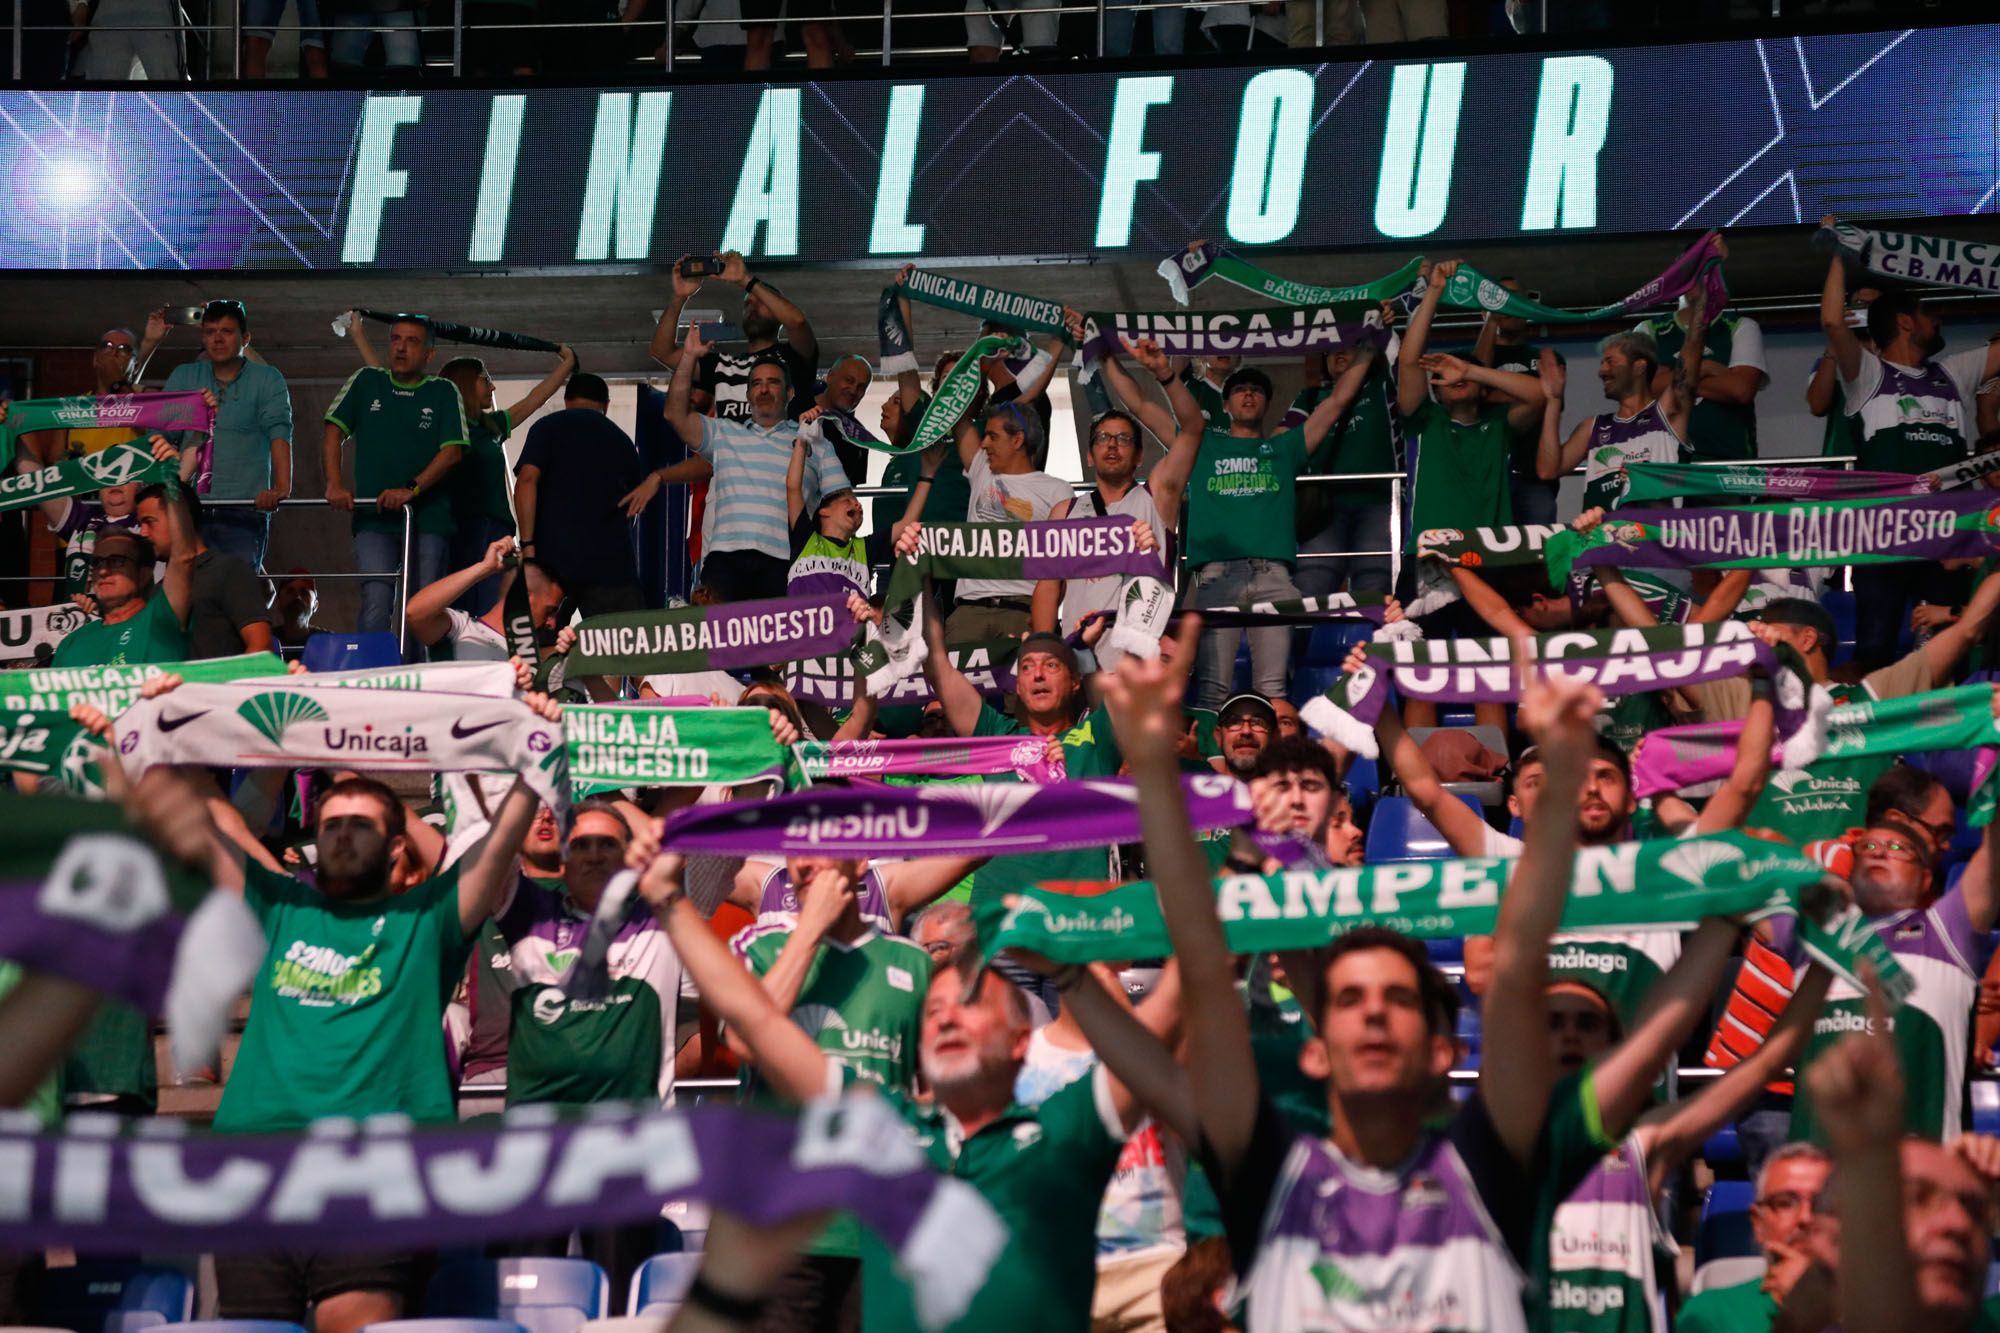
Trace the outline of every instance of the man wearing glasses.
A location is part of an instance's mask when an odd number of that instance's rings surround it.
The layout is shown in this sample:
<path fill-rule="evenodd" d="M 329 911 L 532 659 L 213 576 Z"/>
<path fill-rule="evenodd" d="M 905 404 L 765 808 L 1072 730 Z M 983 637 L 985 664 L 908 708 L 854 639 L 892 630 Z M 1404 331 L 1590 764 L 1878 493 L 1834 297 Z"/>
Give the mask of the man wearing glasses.
<path fill-rule="evenodd" d="M 1143 340 L 1127 347 L 1134 359 L 1161 383 L 1173 408 L 1172 413 L 1138 392 L 1130 376 L 1114 360 L 1106 362 L 1106 381 L 1130 410 L 1113 409 L 1097 416 L 1091 424 L 1085 456 L 1097 484 L 1079 501 L 1095 516 L 1121 515 L 1146 522 L 1165 544 L 1178 527 L 1180 504 L 1202 440 L 1203 418 L 1195 398 L 1154 340 Z M 1093 614 L 1115 620 L 1124 579 L 1119 576 L 1105 576 L 1066 584 L 1058 582 L 1037 589 L 1034 628 L 1069 634 Z M 1143 483 L 1136 476 L 1146 448 L 1141 427 L 1166 446 L 1167 453 Z M 1098 667 L 1108 669 L 1114 660 L 1104 639 L 1098 640 Z"/>
<path fill-rule="evenodd" d="M 1768 1330 L 1776 1313 L 1814 1258 L 1809 1243 L 1819 1200 L 1832 1166 L 1826 1152 L 1813 1144 L 1793 1143 L 1776 1150 L 1758 1173 L 1756 1195 L 1750 1211 L 1751 1230 L 1766 1260 L 1765 1274 L 1742 1283 L 1701 1292 L 1684 1304 L 1675 1325 L 1676 1333 L 1744 1333 L 1748 1330 Z"/>
<path fill-rule="evenodd" d="M 192 599 L 194 547 L 182 508 L 169 505 L 168 528 L 171 538 L 164 576 L 155 582 L 156 547 L 135 530 L 112 526 L 98 532 L 90 560 L 90 591 L 101 619 L 83 624 L 57 643 L 51 665 L 55 667 L 168 663 L 186 659 L 188 646 L 186 626 Z M 172 447 L 156 435 L 155 456 L 172 458 Z"/>
<path fill-rule="evenodd" d="M 202 495 L 207 502 L 200 534 L 210 548 L 233 555 L 261 573 L 268 539 L 269 513 L 291 494 L 293 411 L 286 380 L 276 368 L 247 356 L 250 340 L 247 312 L 241 301 L 215 300 L 204 306 L 200 328 L 204 356 L 175 368 L 164 383 L 167 391 L 208 391 L 216 400 L 212 450 L 197 470 L 210 477 Z M 198 442 L 198 437 L 187 431 L 178 442 L 184 450 Z M 241 501 L 254 501 L 254 508 L 240 505 Z"/>
<path fill-rule="evenodd" d="M 100 397 L 112 394 L 134 393 L 134 359 L 138 352 L 138 337 L 130 328 L 116 327 L 101 334 L 92 354 L 93 394 Z M 69 428 L 64 443 L 63 458 L 99 452 L 112 446 L 141 438 L 140 432 L 128 427 Z"/>

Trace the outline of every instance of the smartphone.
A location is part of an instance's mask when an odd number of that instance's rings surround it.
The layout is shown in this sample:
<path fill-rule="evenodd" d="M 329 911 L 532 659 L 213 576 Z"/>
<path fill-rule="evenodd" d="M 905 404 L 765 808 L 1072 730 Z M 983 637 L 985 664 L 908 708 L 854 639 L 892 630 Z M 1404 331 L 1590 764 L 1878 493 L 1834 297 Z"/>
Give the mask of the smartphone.
<path fill-rule="evenodd" d="M 706 319 L 678 323 L 676 330 L 677 343 L 684 342 L 690 327 L 699 327 L 704 341 L 710 344 L 740 342 L 745 340 L 740 327 L 732 323 Z"/>
<path fill-rule="evenodd" d="M 723 261 L 712 257 L 689 257 L 679 262 L 678 270 L 681 277 L 688 278 L 719 276 L 723 271 Z"/>
<path fill-rule="evenodd" d="M 204 306 L 167 307 L 164 316 L 167 323 L 174 326 L 199 326 L 203 320 Z"/>

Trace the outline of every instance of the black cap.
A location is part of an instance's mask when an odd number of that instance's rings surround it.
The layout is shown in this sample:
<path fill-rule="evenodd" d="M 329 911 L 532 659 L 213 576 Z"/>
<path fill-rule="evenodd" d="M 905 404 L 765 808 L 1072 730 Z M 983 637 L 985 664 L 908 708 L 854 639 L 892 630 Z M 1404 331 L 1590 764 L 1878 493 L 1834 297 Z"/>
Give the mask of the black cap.
<path fill-rule="evenodd" d="M 1241 692 L 1226 699 L 1218 709 L 1216 714 L 1218 726 L 1222 725 L 1232 712 L 1247 708 L 1261 712 L 1270 727 L 1275 731 L 1278 719 L 1277 712 L 1268 697 L 1256 692 Z"/>
<path fill-rule="evenodd" d="M 1248 384 L 1261 390 L 1268 399 L 1272 396 L 1274 391 L 1271 379 L 1265 372 L 1253 366 L 1241 366 L 1226 377 L 1223 387 L 1223 395 L 1226 400 L 1240 385 Z"/>
<path fill-rule="evenodd" d="M 1831 613 L 1817 601 L 1799 597 L 1772 599 L 1756 610 L 1756 618 L 1768 623 L 1796 626 L 1814 630 L 1818 634 L 1820 651 L 1831 659 L 1839 642 L 1838 629 Z"/>

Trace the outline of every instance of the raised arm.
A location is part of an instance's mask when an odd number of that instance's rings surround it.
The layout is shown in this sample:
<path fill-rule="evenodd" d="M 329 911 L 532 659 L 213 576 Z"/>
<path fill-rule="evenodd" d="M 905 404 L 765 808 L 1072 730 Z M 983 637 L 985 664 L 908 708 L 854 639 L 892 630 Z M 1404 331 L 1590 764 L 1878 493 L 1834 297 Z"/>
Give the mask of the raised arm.
<path fill-rule="evenodd" d="M 1067 336 L 1061 332 L 1050 334 L 1049 339 L 1015 378 L 1018 393 L 1012 401 L 1024 405 L 1044 395 L 1059 365 L 1061 358 L 1070 346 Z"/>
<path fill-rule="evenodd" d="M 1110 1077 L 1107 1089 L 1116 1112 L 1129 1132 L 1148 1113 L 1186 1143 L 1195 1143 L 1200 1132 L 1191 1080 L 1172 1055 L 1181 1021 L 1179 970 L 1176 960 L 1168 959 L 1155 986 L 1135 1010 L 1115 992 L 1116 978 L 1104 964 L 1061 969 L 1056 973 L 1063 1004 L 1072 1009 L 1087 1041 L 1102 1060 Z"/>
<path fill-rule="evenodd" d="M 560 350 L 557 363 L 544 378 L 507 410 L 510 422 L 517 424 L 524 421 L 542 407 L 565 383 L 578 364 L 574 351 L 566 344 Z"/>
<path fill-rule="evenodd" d="M 1478 1090 L 1498 1136 L 1519 1162 L 1530 1161 L 1544 1121 L 1554 1072 L 1547 1030 L 1548 947 L 1567 900 L 1578 831 L 1578 798 L 1596 740 L 1594 721 L 1603 699 L 1595 685 L 1564 677 L 1538 675 L 1524 661 L 1518 669 L 1526 676 L 1517 713 L 1518 724 L 1539 744 L 1546 768 L 1543 789 L 1526 828 L 1524 851 L 1502 896 L 1494 933 L 1494 972 L 1483 999 L 1485 1049 L 1495 1068 L 1507 1071 L 1505 1078 L 1481 1079 Z"/>
<path fill-rule="evenodd" d="M 1832 409 L 1835 390 L 1839 383 L 1837 361 L 1832 351 L 1821 353 L 1815 361 L 1813 371 L 1809 379 L 1805 396 L 1806 404 L 1811 415 L 1817 418 L 1825 418 Z"/>
<path fill-rule="evenodd" d="M 703 441 L 706 417 L 691 411 L 690 397 L 696 370 L 701 359 L 709 352 L 711 345 L 702 339 L 698 328 L 691 326 L 681 352 L 679 363 L 671 380 L 663 409 L 663 417 L 668 425 L 690 450 L 698 449 Z"/>
<path fill-rule="evenodd" d="M 627 866 L 641 869 L 639 892 L 650 905 L 706 1006 L 739 1038 L 755 1059 L 760 1077 L 783 1096 L 798 1103 L 814 1099 L 830 1089 L 831 1061 L 815 1042 L 777 1006 L 755 977 L 742 967 L 682 890 L 683 858 L 659 854 L 657 828 L 638 829 L 628 852 Z"/>
<path fill-rule="evenodd" d="M 1189 418 L 1176 408 L 1171 412 L 1146 394 L 1116 356 L 1106 356 L 1097 362 L 1098 373 L 1103 376 L 1114 401 L 1138 420 L 1143 427 L 1164 443 L 1173 441 Z M 1165 388 L 1179 379 L 1171 370 L 1171 361 L 1152 339 L 1125 343 L 1126 351 Z M 1195 422 L 1200 423 L 1200 414 L 1197 408 L 1193 414 Z M 1188 403 L 1194 402 L 1189 394 Z"/>
<path fill-rule="evenodd" d="M 1420 363 L 1427 347 L 1429 332 L 1447 280 L 1456 272 L 1458 261 L 1451 260 L 1432 265 L 1424 296 L 1412 315 L 1403 343 L 1397 369 L 1398 409 L 1403 416 L 1414 415 L 1429 398 L 1428 374 Z"/>
<path fill-rule="evenodd" d="M 1338 377 L 1325 398 L 1312 410 L 1301 427 L 1304 444 L 1308 453 L 1318 448 L 1358 397 L 1379 353 L 1378 347 L 1371 342 L 1357 347 L 1347 366 Z"/>
<path fill-rule="evenodd" d="M 702 284 L 702 279 L 684 277 L 680 269 L 692 256 L 683 254 L 669 270 L 672 286 L 670 299 L 663 311 L 649 342 L 648 353 L 657 364 L 671 369 L 676 353 L 676 337 L 680 315 L 687 301 L 698 292 Z"/>
<path fill-rule="evenodd" d="M 1538 377 L 1543 387 L 1544 403 L 1537 453 L 1537 476 L 1543 480 L 1556 480 L 1579 464 L 1587 448 L 1593 424 L 1589 418 L 1579 423 L 1565 440 L 1562 436 L 1560 426 L 1566 387 L 1566 367 L 1545 348 L 1540 357 Z"/>
<path fill-rule="evenodd" d="M 1458 798 L 1444 790 L 1433 767 L 1404 726 L 1397 709 L 1385 706 L 1375 726 L 1381 760 L 1396 775 L 1409 799 L 1438 830 L 1459 857 L 1476 857 L 1489 855 L 1488 828 L 1483 819 Z M 1363 645 L 1356 645 L 1343 664 L 1343 673 L 1350 674 L 1368 664 Z"/>
<path fill-rule="evenodd" d="M 809 886 L 799 886 L 801 905 L 795 924 L 772 966 L 758 980 L 774 1006 L 785 1015 L 791 1015 L 828 931 L 856 898 L 853 876 L 831 866 L 815 873 Z M 730 1028 L 725 1028 L 725 1040 L 741 1059 L 754 1059 L 754 1054 Z"/>
<path fill-rule="evenodd" d="M 1843 258 L 1836 253 L 1830 260 L 1820 302 L 1820 324 L 1842 381 L 1852 381 L 1859 376 L 1864 350 L 1858 337 L 1846 322 L 1847 289 Z M 1822 221 L 1823 225 L 1833 225 L 1835 219 L 1829 214 Z"/>
<path fill-rule="evenodd" d="M 1227 1188 L 1250 1144 L 1260 1095 L 1246 1012 L 1235 990 L 1235 968 L 1218 918 L 1206 860 L 1193 839 L 1180 774 L 1178 752 L 1182 731 L 1181 703 L 1198 642 L 1199 616 L 1184 616 L 1171 660 L 1144 661 L 1131 653 L 1121 658 L 1103 686 L 1104 701 L 1137 788 L 1148 865 L 1153 869 L 1162 914 L 1182 975 L 1188 1068 L 1201 1071 L 1193 1083 L 1193 1110 L 1200 1137 L 1223 1168 Z"/>
<path fill-rule="evenodd" d="M 918 857 L 878 868 L 892 919 L 900 926 L 962 881 L 989 858 L 947 857 Z"/>
<path fill-rule="evenodd" d="M 1546 402 L 1544 386 L 1537 377 L 1516 372 L 1501 371 L 1445 353 L 1430 353 L 1421 359 L 1421 366 L 1428 373 L 1437 375 L 1442 383 L 1451 384 L 1470 381 L 1513 400 L 1508 410 L 1510 427 L 1517 432 L 1526 430 L 1541 420 Z"/>
<path fill-rule="evenodd" d="M 2000 570 L 1983 578 L 1974 590 L 1958 620 L 1937 631 L 1920 647 L 1929 664 L 1933 680 L 1949 680 L 1972 645 L 1983 638 L 1996 608 L 2000 608 Z"/>
<path fill-rule="evenodd" d="M 1995 848 L 1996 829 L 2000 829 L 2000 820 L 1988 826 L 1979 846 L 1961 876 L 1960 886 L 1969 920 L 1974 930 L 1982 932 L 1992 929 L 2000 918 L 2000 851 Z M 1996 687 L 1996 709 L 2000 709 L 2000 687 Z"/>
<path fill-rule="evenodd" d="M 349 310 L 348 315 L 348 335 L 359 358 L 366 367 L 381 368 L 382 364 L 380 358 L 366 334 L 366 319 L 356 310 Z"/>
<path fill-rule="evenodd" d="M 1709 315 L 1704 289 L 1698 286 L 1689 295 L 1687 304 L 1688 326 L 1680 355 L 1675 364 L 1672 376 L 1661 395 L 1661 411 L 1677 434 L 1685 441 L 1688 437 L 1690 415 L 1696 398 Z"/>
<path fill-rule="evenodd" d="M 809 362 L 817 364 L 819 351 L 814 331 L 803 311 L 776 288 L 748 271 L 744 258 L 739 252 L 731 251 L 717 255 L 723 265 L 721 280 L 741 287 L 747 297 L 754 292 L 758 299 L 783 327 L 787 342 Z"/>
<path fill-rule="evenodd" d="M 794 439 L 787 466 L 786 483 L 787 527 L 796 527 L 805 509 L 804 490 L 804 476 L 809 446 L 804 434 L 800 433 Z M 801 418 L 801 425 L 818 412 L 817 407 Z"/>
<path fill-rule="evenodd" d="M 1775 735 L 1775 712 L 1771 697 L 1767 691 L 1753 698 L 1738 740 L 1735 759 L 1730 773 L 1714 796 L 1707 802 L 1694 826 L 1697 833 L 1710 834 L 1740 828 L 1761 794 L 1769 774 L 1771 753 Z"/>
<path fill-rule="evenodd" d="M 492 818 L 487 834 L 457 861 L 460 924 L 464 937 L 471 938 L 496 911 L 516 882 L 516 857 L 539 806 L 540 800 L 518 776 Z M 560 724 L 561 707 L 544 694 L 528 694 L 522 701 L 551 723 Z"/>
<path fill-rule="evenodd" d="M 1591 1075 L 1602 1131 L 1607 1139 L 1623 1138 L 1649 1103 L 1654 1082 L 1699 1022 L 1707 1015 L 1741 929 L 1735 922 L 1706 918 L 1685 941 L 1680 958 L 1645 997 L 1644 1009 L 1624 1039 L 1593 1066 Z"/>
<path fill-rule="evenodd" d="M 485 579 L 502 571 L 515 549 L 514 538 L 502 537 L 489 545 L 480 561 L 421 588 L 409 597 L 406 607 L 406 615 L 410 632 L 419 642 L 428 647 L 441 641 L 450 631 L 449 610 L 465 593 Z"/>
<path fill-rule="evenodd" d="M 1449 571 L 1453 581 L 1465 603 L 1496 633 L 1512 640 L 1536 633 L 1519 615 L 1476 571 L 1453 565 Z"/>
<path fill-rule="evenodd" d="M 176 490 L 164 506 L 169 532 L 169 548 L 166 554 L 167 568 L 161 589 L 181 626 L 187 626 L 192 606 L 192 582 L 196 554 L 195 533 L 183 495 Z M 163 461 L 177 461 L 178 453 L 163 435 L 154 435 L 150 441 L 155 459 Z"/>
<path fill-rule="evenodd" d="M 925 606 L 921 629 L 927 648 L 923 669 L 934 696 L 938 699 L 955 734 L 966 737 L 973 734 L 984 706 L 983 696 L 950 660 L 944 636 L 943 617 L 936 614 L 935 593 L 926 579 Z M 921 526 L 913 522 L 900 533 L 896 545 L 896 559 L 903 559 L 915 551 L 921 535 Z"/>

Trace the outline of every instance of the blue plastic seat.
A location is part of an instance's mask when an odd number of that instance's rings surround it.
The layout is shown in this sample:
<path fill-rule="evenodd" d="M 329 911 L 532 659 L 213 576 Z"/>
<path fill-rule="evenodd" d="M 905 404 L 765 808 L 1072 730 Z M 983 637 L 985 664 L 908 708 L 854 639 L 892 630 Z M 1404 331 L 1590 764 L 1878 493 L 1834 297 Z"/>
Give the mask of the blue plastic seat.
<path fill-rule="evenodd" d="M 1462 937 L 1428 938 L 1423 941 L 1432 960 L 1440 965 L 1462 965 L 1464 960 L 1464 938 Z"/>
<path fill-rule="evenodd" d="M 1754 1187 L 1749 1181 L 1717 1181 L 1708 1191 L 1703 1203 L 1697 1232 L 1695 1255 L 1697 1267 L 1713 1259 L 1752 1256 L 1762 1253 L 1750 1228 L 1750 1207 L 1754 1197 Z"/>
<path fill-rule="evenodd" d="M 404 655 L 396 633 L 383 631 L 351 634 L 316 633 L 308 637 L 299 658 L 309 672 L 325 672 L 402 665 Z"/>
<path fill-rule="evenodd" d="M 188 1322 L 193 1312 L 194 1285 L 187 1274 L 175 1269 L 132 1263 L 86 1260 L 72 1267 L 49 1269 L 37 1316 L 49 1325 L 73 1329 L 80 1333 L 128 1333 L 163 1324 Z"/>
<path fill-rule="evenodd" d="M 644 1317 L 657 1317 L 671 1314 L 684 1298 L 702 1259 L 700 1251 L 656 1254 L 634 1271 L 628 1297 L 628 1315 Z"/>
<path fill-rule="evenodd" d="M 1316 624 L 1312 627 L 1300 665 L 1338 668 L 1355 643 L 1367 640 L 1373 632 L 1371 625 L 1358 621 L 1341 621 Z"/>
<path fill-rule="evenodd" d="M 1744 1154 L 1734 1123 L 1729 1123 L 1718 1130 L 1705 1141 L 1701 1155 L 1712 1170 L 1720 1174 L 1727 1168 L 1733 1173 L 1740 1173 L 1745 1164 Z"/>
<path fill-rule="evenodd" d="M 532 1333 L 574 1333 L 584 1322 L 609 1314 L 608 1278 L 602 1269 L 590 1260 L 565 1258 L 463 1259 L 442 1265 L 428 1283 L 424 1309 L 432 1315 L 515 1321 Z"/>
<path fill-rule="evenodd" d="M 1324 694 L 1342 675 L 1337 665 L 1329 666 L 1301 665 L 1294 668 L 1288 696 L 1295 705 L 1302 706 L 1311 700 Z"/>
<path fill-rule="evenodd" d="M 1377 801 L 1369 823 L 1366 844 L 1369 864 L 1452 858 L 1454 852 L 1444 838 L 1407 797 L 1382 797 Z M 1477 800 L 1462 793 L 1453 793 L 1476 815 L 1483 819 L 1483 813 Z"/>
<path fill-rule="evenodd" d="M 1971 1130 L 1975 1133 L 1987 1135 L 2000 1135 L 2000 1085 L 1986 1080 L 1973 1080 L 1970 1085 L 1971 1101 Z"/>
<path fill-rule="evenodd" d="M 1832 616 L 1836 630 L 1837 645 L 1830 657 L 1831 665 L 1840 666 L 1852 658 L 1856 639 L 1856 596 L 1853 592 L 1836 588 L 1829 588 L 1820 595 L 1820 603 Z"/>

